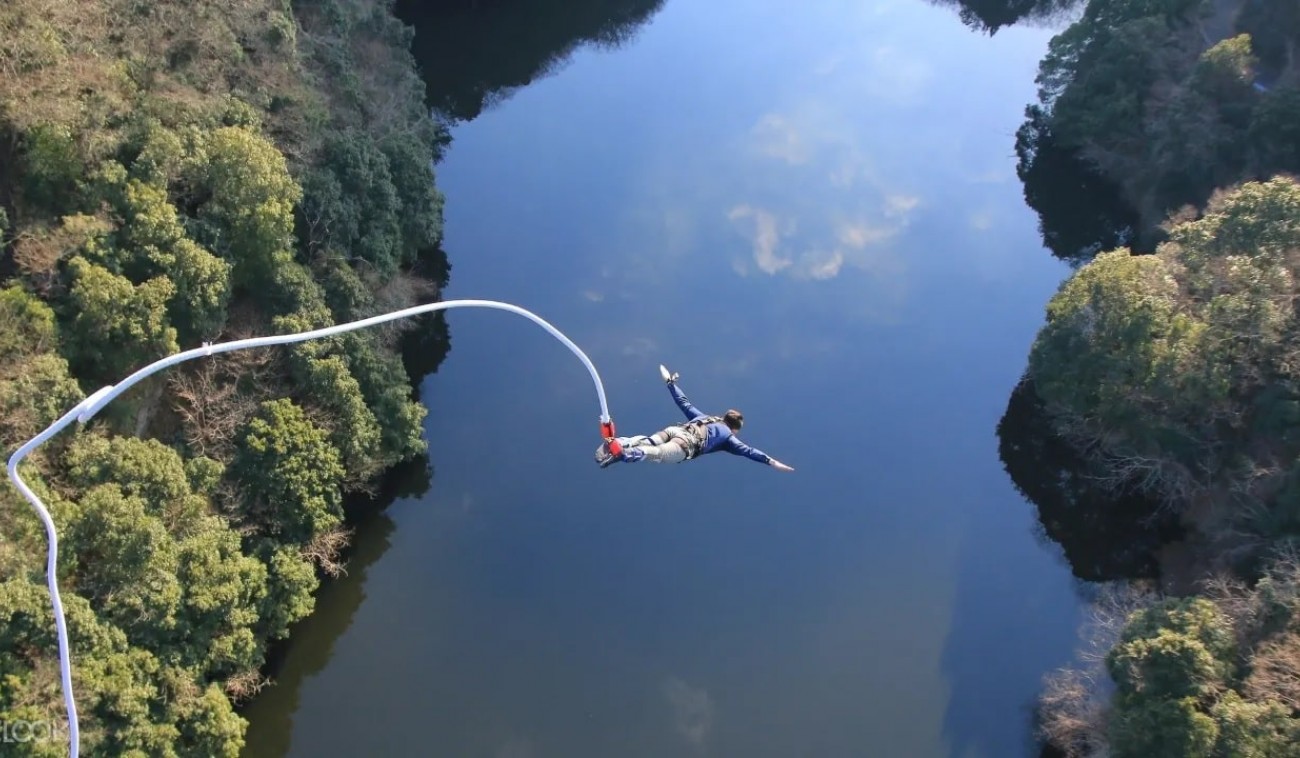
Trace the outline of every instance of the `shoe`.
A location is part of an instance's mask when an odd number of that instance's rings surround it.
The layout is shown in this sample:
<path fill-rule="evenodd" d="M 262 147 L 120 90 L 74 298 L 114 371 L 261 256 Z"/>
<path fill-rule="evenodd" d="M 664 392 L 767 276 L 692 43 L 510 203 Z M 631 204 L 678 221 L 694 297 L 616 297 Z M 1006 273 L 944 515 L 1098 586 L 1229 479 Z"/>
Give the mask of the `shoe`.
<path fill-rule="evenodd" d="M 595 460 L 602 469 L 621 459 L 613 453 L 609 450 L 608 439 L 596 449 L 595 456 Z"/>
<path fill-rule="evenodd" d="M 679 374 L 675 373 L 670 373 L 668 369 L 662 364 L 659 367 L 661 376 L 666 383 L 671 383 L 675 381 L 679 378 Z"/>

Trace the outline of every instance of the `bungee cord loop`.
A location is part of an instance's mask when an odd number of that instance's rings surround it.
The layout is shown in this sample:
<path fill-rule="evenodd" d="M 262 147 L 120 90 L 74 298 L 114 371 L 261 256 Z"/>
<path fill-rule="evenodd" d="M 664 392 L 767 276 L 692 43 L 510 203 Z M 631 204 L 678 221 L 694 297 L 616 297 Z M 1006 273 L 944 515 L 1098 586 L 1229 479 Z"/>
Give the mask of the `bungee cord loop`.
<path fill-rule="evenodd" d="M 71 662 L 65 616 L 57 582 L 58 537 L 53 519 L 43 503 L 19 475 L 18 467 L 34 450 L 74 422 L 85 424 L 109 403 L 128 389 L 149 376 L 164 369 L 190 360 L 239 350 L 304 342 L 437 311 L 466 307 L 479 307 L 506 311 L 525 317 L 543 328 L 577 356 L 588 370 L 596 389 L 600 407 L 600 433 L 609 443 L 611 451 L 617 456 L 620 448 L 616 439 L 614 423 L 609 413 L 605 391 L 597 370 L 585 353 L 566 336 L 548 322 L 527 310 L 509 303 L 487 300 L 453 300 L 421 305 L 338 325 L 302 332 L 237 340 L 223 343 L 206 343 L 199 347 L 160 359 L 134 372 L 117 384 L 104 387 L 91 394 L 40 433 L 17 449 L 8 460 L 8 477 L 41 518 L 47 537 L 47 582 L 57 630 L 62 690 L 68 717 L 68 729 L 71 758 L 79 756 L 79 725 L 71 677 Z"/>

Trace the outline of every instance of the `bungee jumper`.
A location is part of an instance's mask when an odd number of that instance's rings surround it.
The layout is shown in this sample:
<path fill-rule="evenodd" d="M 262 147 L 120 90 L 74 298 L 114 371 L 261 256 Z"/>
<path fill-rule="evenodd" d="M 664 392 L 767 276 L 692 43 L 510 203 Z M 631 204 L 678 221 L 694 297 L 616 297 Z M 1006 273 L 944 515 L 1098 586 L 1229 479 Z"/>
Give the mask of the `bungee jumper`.
<path fill-rule="evenodd" d="M 793 471 L 793 468 L 742 442 L 736 435 L 743 426 L 744 416 L 739 410 L 731 409 L 721 416 L 707 415 L 691 404 L 676 383 L 679 376 L 660 364 L 660 372 L 674 400 L 687 419 L 687 423 L 669 426 L 655 434 L 630 437 L 608 437 L 596 450 L 595 459 L 602 469 L 618 461 L 632 462 L 679 463 L 713 452 L 724 451 L 769 465 L 781 471 Z"/>

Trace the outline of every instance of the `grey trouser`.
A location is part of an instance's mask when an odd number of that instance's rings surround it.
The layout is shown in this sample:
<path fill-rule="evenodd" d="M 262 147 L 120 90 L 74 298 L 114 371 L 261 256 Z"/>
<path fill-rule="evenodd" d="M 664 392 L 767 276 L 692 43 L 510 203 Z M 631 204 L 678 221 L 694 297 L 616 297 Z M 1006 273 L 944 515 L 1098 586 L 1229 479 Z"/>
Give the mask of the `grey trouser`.
<path fill-rule="evenodd" d="M 630 438 L 624 443 L 628 446 L 633 446 L 644 452 L 646 461 L 658 463 L 679 463 L 687 459 L 691 438 L 688 432 L 681 426 L 671 426 L 650 436 L 641 436 Z"/>

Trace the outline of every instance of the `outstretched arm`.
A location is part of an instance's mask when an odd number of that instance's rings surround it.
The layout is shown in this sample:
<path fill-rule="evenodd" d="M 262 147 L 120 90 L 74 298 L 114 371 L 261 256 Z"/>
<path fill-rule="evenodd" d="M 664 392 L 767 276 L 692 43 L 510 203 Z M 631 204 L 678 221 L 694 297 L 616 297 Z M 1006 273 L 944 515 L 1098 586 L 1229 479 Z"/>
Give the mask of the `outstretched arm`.
<path fill-rule="evenodd" d="M 677 385 L 675 381 L 669 381 L 667 385 L 672 396 L 679 408 L 685 415 L 688 421 L 706 415 L 691 404 Z"/>
<path fill-rule="evenodd" d="M 792 467 L 787 466 L 760 450 L 748 445 L 733 435 L 727 441 L 725 448 L 728 452 L 748 458 L 757 462 L 772 466 L 783 471 L 793 471 Z"/>

